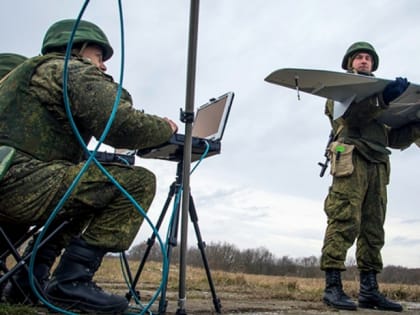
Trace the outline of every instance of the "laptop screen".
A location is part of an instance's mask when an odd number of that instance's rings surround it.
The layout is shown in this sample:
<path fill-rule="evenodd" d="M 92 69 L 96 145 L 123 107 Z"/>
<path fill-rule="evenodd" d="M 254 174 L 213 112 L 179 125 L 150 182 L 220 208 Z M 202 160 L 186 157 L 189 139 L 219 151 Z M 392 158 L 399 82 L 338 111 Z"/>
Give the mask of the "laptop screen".
<path fill-rule="evenodd" d="M 207 103 L 203 105 L 198 108 L 196 114 L 192 129 L 192 136 L 195 137 L 212 140 L 221 140 L 225 128 L 232 103 L 234 95 L 234 92 L 229 92 L 217 98 L 213 98 Z"/>

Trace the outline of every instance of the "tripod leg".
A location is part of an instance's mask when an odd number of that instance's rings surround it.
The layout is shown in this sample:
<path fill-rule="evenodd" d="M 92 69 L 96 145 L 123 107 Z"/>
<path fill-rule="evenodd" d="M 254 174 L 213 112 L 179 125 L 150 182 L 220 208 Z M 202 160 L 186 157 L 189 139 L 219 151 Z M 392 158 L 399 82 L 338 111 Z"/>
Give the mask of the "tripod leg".
<path fill-rule="evenodd" d="M 189 200 L 189 212 L 191 220 L 193 224 L 197 239 L 198 243 L 198 247 L 200 251 L 205 269 L 208 281 L 212 295 L 213 301 L 214 306 L 217 313 L 220 314 L 221 312 L 221 306 L 220 299 L 217 297 L 208 262 L 207 257 L 205 250 L 205 244 L 202 240 L 201 234 L 198 223 L 198 218 L 195 207 L 193 199 L 190 193 Z"/>
<path fill-rule="evenodd" d="M 135 290 L 142 271 L 144 267 L 148 257 L 155 242 L 156 236 L 154 232 L 147 241 L 147 246 L 134 278 L 133 280 L 129 273 L 128 263 L 125 262 L 127 267 L 126 268 L 129 275 L 129 279 L 131 284 L 131 289 L 126 295 L 127 300 L 130 301 L 131 297 L 132 297 L 132 293 L 135 293 L 137 299 L 141 299 L 140 298 L 139 292 Z M 156 224 L 156 230 L 160 230 L 159 229 L 162 223 L 165 215 L 169 206 L 174 195 L 179 189 L 179 185 L 177 182 L 173 182 L 170 187 L 167 198 L 165 202 L 161 213 Z M 124 253 L 123 255 L 123 259 L 126 260 Z"/>
<path fill-rule="evenodd" d="M 136 299 L 140 300 L 140 294 L 138 291 L 134 291 L 133 280 L 132 274 L 130 269 L 128 260 L 126 255 L 124 251 L 123 253 L 122 251 L 120 260 L 121 259 L 123 263 L 127 278 L 128 278 L 128 283 L 130 283 L 129 292 L 127 292 L 125 296 L 128 301 L 130 301 L 131 297 L 134 295 Z"/>
<path fill-rule="evenodd" d="M 168 266 L 170 266 L 172 251 L 173 247 L 177 246 L 177 239 L 179 219 L 180 205 L 181 204 L 177 203 L 174 208 L 173 219 L 169 228 L 169 238 L 168 245 L 166 253 L 167 256 Z M 165 279 L 162 280 L 164 285 L 162 287 L 161 296 L 159 304 L 159 314 L 166 314 L 166 310 L 168 302 L 166 298 L 167 284 L 169 272 L 168 272 Z"/>

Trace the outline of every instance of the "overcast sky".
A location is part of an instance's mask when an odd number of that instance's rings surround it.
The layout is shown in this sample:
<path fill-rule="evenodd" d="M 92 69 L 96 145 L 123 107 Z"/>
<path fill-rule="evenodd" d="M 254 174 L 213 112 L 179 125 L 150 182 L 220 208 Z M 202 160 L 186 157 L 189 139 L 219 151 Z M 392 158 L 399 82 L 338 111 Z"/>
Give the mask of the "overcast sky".
<path fill-rule="evenodd" d="M 322 161 L 330 127 L 324 113 L 325 99 L 303 93 L 299 102 L 295 91 L 265 82 L 264 78 L 274 70 L 291 67 L 340 71 L 342 58 L 349 45 L 360 40 L 371 42 L 379 53 L 380 63 L 376 76 L 391 79 L 401 75 L 412 82 L 420 83 L 419 22 L 420 2 L 411 0 L 300 1 L 276 0 L 207 0 L 200 3 L 195 100 L 196 107 L 228 91 L 236 94 L 222 145 L 222 154 L 205 159 L 191 177 L 191 189 L 196 205 L 202 237 L 207 242 L 227 242 L 241 249 L 265 247 L 278 257 L 286 256 L 295 257 L 320 256 L 326 220 L 322 205 L 332 178 L 327 174 L 320 179 L 318 162 Z M 179 120 L 179 110 L 185 106 L 188 37 L 190 1 L 157 1 L 133 0 L 123 2 L 125 35 L 125 72 L 123 85 L 132 94 L 135 106 L 151 113 L 169 117 L 176 121 L 182 133 L 185 127 Z M 388 211 L 386 221 L 386 242 L 383 252 L 384 265 L 400 265 L 408 267 L 420 267 L 420 215 L 418 207 L 419 149 L 414 145 L 403 152 L 393 150 L 391 180 L 388 191 Z M 28 0 L 5 1 L 1 11 L 0 27 L 2 51 L 34 56 L 40 53 L 43 36 L 50 25 L 60 19 L 77 17 L 84 1 Z M 100 26 L 106 33 L 115 51 L 114 57 L 107 63 L 109 73 L 119 80 L 121 48 L 117 1 L 91 0 L 83 18 Z M 170 185 L 175 178 L 176 164 L 172 162 L 142 159 L 137 162 L 151 170 L 158 176 L 158 192 L 148 214 L 154 223 L 160 213 Z M 136 244 L 150 236 L 150 229 L 145 225 L 136 239 Z M 191 228 L 189 246 L 197 243 Z M 354 246 L 348 255 L 354 258 Z M 166 225 L 160 230 L 164 236 Z"/>

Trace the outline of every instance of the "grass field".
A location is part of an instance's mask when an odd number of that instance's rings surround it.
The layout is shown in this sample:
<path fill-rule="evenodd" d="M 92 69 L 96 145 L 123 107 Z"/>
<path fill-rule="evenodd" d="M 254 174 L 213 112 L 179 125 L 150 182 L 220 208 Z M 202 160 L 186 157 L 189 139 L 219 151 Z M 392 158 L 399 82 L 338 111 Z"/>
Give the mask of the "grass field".
<path fill-rule="evenodd" d="M 211 270 L 212 278 L 217 296 L 221 301 L 222 314 L 329 314 L 330 310 L 324 306 L 321 300 L 324 286 L 324 279 L 309 279 L 293 277 L 253 275 L 238 273 L 229 273 L 215 270 Z M 209 283 L 203 268 L 187 268 L 186 276 L 186 308 L 189 314 L 215 314 L 215 307 L 209 287 Z M 119 259 L 107 257 L 95 277 L 95 281 L 105 290 L 124 295 L 128 292 Z M 406 310 L 405 314 L 420 314 L 420 304 L 415 304 L 420 302 L 420 285 L 386 284 L 380 284 L 381 291 L 388 297 L 394 300 L 402 302 Z M 140 292 L 140 301 L 144 306 L 148 303 L 160 285 L 162 275 L 160 263 L 148 262 L 141 274 L 136 290 Z M 177 266 L 171 265 L 169 273 L 169 281 L 167 287 L 167 312 L 174 314 L 178 306 L 179 272 Z M 44 307 L 19 307 L 0 304 L 0 315 L 12 315 L 49 314 Z M 343 281 L 344 289 L 352 298 L 357 299 L 358 289 L 359 284 L 355 281 Z M 130 261 L 130 269 L 133 274 L 137 271 L 138 262 Z M 157 312 L 159 299 L 151 308 L 152 312 Z M 372 314 L 381 314 L 377 310 Z M 135 305 L 133 298 L 131 303 Z M 335 310 L 332 314 L 338 314 Z M 340 314 L 344 314 L 341 310 Z"/>

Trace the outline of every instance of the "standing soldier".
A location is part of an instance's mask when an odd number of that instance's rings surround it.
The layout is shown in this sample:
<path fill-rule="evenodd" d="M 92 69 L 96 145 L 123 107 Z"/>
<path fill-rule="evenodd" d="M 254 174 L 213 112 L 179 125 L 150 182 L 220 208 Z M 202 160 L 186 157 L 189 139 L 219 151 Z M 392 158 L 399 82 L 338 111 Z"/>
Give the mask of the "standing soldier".
<path fill-rule="evenodd" d="M 387 199 L 387 185 L 389 180 L 390 168 L 388 147 L 401 149 L 407 147 L 420 136 L 420 124 L 409 125 L 396 129 L 389 128 L 374 118 L 394 99 L 403 93 L 409 84 L 406 79 L 398 78 L 386 87 L 383 92 L 358 103 L 352 103 L 342 117 L 333 120 L 334 101 L 328 100 L 326 106 L 326 113 L 333 127 L 334 136 L 333 141 L 329 148 L 331 156 L 331 172 L 333 179 L 325 204 L 325 212 L 328 218 L 321 258 L 321 268 L 326 273 L 326 286 L 323 298 L 325 303 L 338 309 L 356 310 L 357 305 L 342 291 L 341 272 L 345 270 L 345 263 L 347 251 L 357 239 L 356 259 L 360 275 L 360 290 L 357 304 L 362 308 L 373 308 L 390 311 L 402 311 L 402 306 L 389 300 L 379 292 L 376 275 L 383 269 L 381 250 L 384 244 L 384 227 Z M 373 46 L 366 42 L 356 42 L 349 47 L 342 61 L 342 68 L 350 72 L 370 76 L 378 68 L 379 58 Z"/>
<path fill-rule="evenodd" d="M 83 149 L 75 135 L 66 113 L 63 95 L 63 76 L 66 48 L 76 20 L 63 20 L 55 23 L 46 31 L 42 46 L 42 55 L 27 60 L 0 85 L 0 144 L 14 148 L 15 155 L 7 172 L 0 183 L 0 216 L 3 222 L 26 225 L 44 224 L 83 166 Z M 124 311 L 129 304 L 126 298 L 104 292 L 92 280 L 106 252 L 120 252 L 128 249 L 139 229 L 143 219 L 134 206 L 93 162 L 83 175 L 75 188 L 57 215 L 54 222 L 70 221 L 70 225 L 57 236 L 66 248 L 46 290 L 46 297 L 54 302 L 86 312 L 109 313 L 119 313 Z M 73 119 L 85 143 L 93 136 L 99 139 L 108 121 L 117 94 L 118 86 L 106 72 L 105 62 L 113 55 L 113 50 L 104 32 L 95 24 L 81 20 L 75 34 L 68 69 L 68 93 Z M 112 146 L 133 149 L 156 146 L 167 141 L 178 128 L 172 120 L 148 114 L 134 108 L 130 94 L 123 88 L 117 112 L 105 142 Z M 107 170 L 136 201 L 147 211 L 154 197 L 156 180 L 154 174 L 144 168 L 113 164 L 105 166 Z M 42 259 L 35 261 L 34 271 L 41 270 L 44 276 L 48 272 L 57 254 L 57 250 L 45 251 L 43 246 L 38 252 Z"/>

